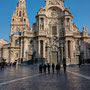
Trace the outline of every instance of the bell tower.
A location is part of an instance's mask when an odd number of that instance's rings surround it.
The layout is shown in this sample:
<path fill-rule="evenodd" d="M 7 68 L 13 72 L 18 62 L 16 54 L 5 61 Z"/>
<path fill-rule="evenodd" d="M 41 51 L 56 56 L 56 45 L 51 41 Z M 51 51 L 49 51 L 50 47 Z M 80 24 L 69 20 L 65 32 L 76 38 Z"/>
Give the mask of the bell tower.
<path fill-rule="evenodd" d="M 20 32 L 25 31 L 23 30 L 29 31 L 29 21 L 27 16 L 26 5 L 25 0 L 19 0 L 17 4 L 17 6 L 14 13 L 13 14 L 11 18 L 11 31 L 10 36 L 14 33 L 18 31 Z"/>
<path fill-rule="evenodd" d="M 11 26 L 10 39 L 11 46 L 14 46 L 12 47 L 19 45 L 19 38 L 21 34 L 22 32 L 23 34 L 23 30 L 24 31 L 28 32 L 29 30 L 29 21 L 27 16 L 26 5 L 25 0 L 19 0 L 17 4 L 17 6 L 11 18 Z M 17 45 L 17 43 L 18 43 L 18 44 Z"/>

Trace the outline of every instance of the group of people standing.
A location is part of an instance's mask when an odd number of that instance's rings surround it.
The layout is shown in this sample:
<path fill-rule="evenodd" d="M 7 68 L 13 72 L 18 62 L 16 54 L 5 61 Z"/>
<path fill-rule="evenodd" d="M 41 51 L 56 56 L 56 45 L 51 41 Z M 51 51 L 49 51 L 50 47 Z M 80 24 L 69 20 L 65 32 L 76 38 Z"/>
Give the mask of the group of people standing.
<path fill-rule="evenodd" d="M 0 65 L 0 70 L 1 70 L 6 67 L 7 67 L 11 66 L 9 67 L 14 66 L 16 67 L 16 62 L 12 63 L 12 62 L 9 64 L 8 64 L 5 62 L 1 62 Z"/>
<path fill-rule="evenodd" d="M 48 64 L 43 64 L 43 63 L 39 65 L 39 72 L 42 73 L 44 72 L 45 74 L 47 70 L 50 75 L 51 71 L 52 70 L 52 74 L 53 72 L 54 74 L 56 69 L 57 73 L 59 73 L 61 68 L 61 65 L 60 64 L 56 64 L 56 66 L 53 62 L 52 65 Z M 66 71 L 66 64 L 64 62 L 63 67 L 65 73 Z M 51 68 L 52 68 L 52 69 L 51 69 Z"/>

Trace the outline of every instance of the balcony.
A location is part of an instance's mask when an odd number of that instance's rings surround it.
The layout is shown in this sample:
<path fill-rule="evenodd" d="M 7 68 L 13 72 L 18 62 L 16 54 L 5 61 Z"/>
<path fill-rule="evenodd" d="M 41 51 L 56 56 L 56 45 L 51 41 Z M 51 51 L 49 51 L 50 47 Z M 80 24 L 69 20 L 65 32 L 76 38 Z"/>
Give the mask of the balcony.
<path fill-rule="evenodd" d="M 39 30 L 37 34 L 37 36 L 46 36 L 46 32 L 43 30 Z"/>

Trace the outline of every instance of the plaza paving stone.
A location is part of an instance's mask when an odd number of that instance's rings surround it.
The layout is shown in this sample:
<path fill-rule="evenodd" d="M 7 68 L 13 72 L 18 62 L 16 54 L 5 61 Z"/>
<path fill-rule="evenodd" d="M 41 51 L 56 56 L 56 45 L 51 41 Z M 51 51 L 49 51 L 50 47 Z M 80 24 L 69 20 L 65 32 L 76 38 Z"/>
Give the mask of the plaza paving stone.
<path fill-rule="evenodd" d="M 84 65 L 80 67 L 82 68 L 80 68 L 77 66 L 68 66 L 67 69 L 66 75 L 63 71 L 63 68 L 58 75 L 55 71 L 55 74 L 49 73 L 51 74 L 46 73 L 48 74 L 39 74 L 38 67 L 38 66 L 33 65 L 35 66 L 25 66 L 11 67 L 5 68 L 1 71 L 0 72 L 0 90 L 90 90 L 90 79 L 87 79 L 73 74 L 68 72 L 68 71 L 73 72 L 86 76 L 90 77 L 90 66 L 86 66 Z M 15 81 L 14 81 L 11 80 L 17 80 Z M 13 82 L 7 82 L 10 81 L 11 81 Z"/>

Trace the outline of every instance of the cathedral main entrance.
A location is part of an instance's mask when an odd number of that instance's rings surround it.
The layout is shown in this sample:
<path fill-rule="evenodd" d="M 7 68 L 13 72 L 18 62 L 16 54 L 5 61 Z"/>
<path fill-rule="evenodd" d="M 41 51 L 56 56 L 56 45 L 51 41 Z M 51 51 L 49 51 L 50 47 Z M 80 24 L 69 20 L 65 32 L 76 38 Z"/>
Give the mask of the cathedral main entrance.
<path fill-rule="evenodd" d="M 52 51 L 52 63 L 57 64 L 58 62 L 58 52 L 56 51 Z"/>

